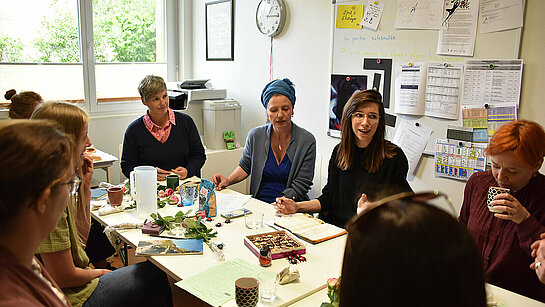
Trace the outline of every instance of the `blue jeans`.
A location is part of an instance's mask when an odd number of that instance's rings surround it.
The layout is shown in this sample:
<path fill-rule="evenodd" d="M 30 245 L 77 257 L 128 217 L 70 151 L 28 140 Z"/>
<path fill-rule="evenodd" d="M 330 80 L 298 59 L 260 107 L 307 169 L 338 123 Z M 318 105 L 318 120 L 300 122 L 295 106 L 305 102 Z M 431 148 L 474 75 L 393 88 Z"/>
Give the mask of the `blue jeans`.
<path fill-rule="evenodd" d="M 99 277 L 99 282 L 97 287 L 93 293 L 83 305 L 84 307 L 97 306 L 172 306 L 172 295 L 167 276 L 163 271 L 150 262 L 146 261 L 121 268 Z"/>

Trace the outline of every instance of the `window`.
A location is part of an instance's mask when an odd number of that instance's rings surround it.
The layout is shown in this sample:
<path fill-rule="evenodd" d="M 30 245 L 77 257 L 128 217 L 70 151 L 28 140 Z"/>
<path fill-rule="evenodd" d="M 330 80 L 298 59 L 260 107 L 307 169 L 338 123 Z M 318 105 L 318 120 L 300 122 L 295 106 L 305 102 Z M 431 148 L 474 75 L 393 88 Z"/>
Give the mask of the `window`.
<path fill-rule="evenodd" d="M 173 27 L 166 31 L 167 18 L 176 18 L 175 7 L 166 15 L 166 5 L 175 6 L 176 1 L 166 0 L 94 0 L 90 1 L 64 0 L 34 0 L 20 1 L 0 0 L 0 29 L 0 91 L 14 88 L 18 91 L 29 90 L 36 91 L 47 100 L 63 100 L 84 103 L 89 112 L 105 112 L 135 110 L 142 108 L 137 90 L 138 83 L 146 74 L 155 74 L 167 79 L 167 68 L 171 69 L 177 65 L 174 61 L 167 61 L 167 32 L 172 37 L 177 30 Z"/>

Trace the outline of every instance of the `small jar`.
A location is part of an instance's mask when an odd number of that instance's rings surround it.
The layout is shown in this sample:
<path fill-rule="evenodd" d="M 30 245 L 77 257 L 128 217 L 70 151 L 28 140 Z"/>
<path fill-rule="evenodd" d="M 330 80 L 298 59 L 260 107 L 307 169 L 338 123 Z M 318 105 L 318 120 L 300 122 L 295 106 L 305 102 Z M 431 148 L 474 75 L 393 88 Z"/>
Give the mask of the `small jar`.
<path fill-rule="evenodd" d="M 270 266 L 272 263 L 271 251 L 270 250 L 268 246 L 265 246 L 260 249 L 260 251 L 259 262 L 261 266 L 266 267 Z"/>

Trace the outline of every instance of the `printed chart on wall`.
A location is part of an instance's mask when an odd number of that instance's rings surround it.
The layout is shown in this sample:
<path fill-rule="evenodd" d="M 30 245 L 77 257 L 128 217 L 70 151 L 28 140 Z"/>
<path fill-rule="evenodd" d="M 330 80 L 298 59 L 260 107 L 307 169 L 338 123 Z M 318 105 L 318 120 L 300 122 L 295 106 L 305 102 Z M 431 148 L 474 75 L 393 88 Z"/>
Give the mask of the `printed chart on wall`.
<path fill-rule="evenodd" d="M 332 25 L 331 67 L 328 136 L 339 137 L 343 109 L 353 92 L 376 88 L 382 95 L 386 112 L 387 138 L 398 143 L 410 160 L 412 174 L 423 153 L 433 155 L 437 154 L 436 139 L 458 142 L 447 138 L 448 127 L 452 125 L 464 131 L 465 138 L 461 153 L 468 153 L 467 159 L 459 160 L 463 169 L 455 170 L 455 164 L 444 164 L 441 174 L 460 179 L 479 169 L 481 160 L 474 160 L 472 155 L 488 141 L 488 137 L 503 123 L 516 117 L 520 94 L 523 62 L 518 58 L 522 21 L 517 6 L 498 5 L 498 11 L 493 11 L 491 2 L 501 3 L 497 0 L 438 0 L 357 1 L 337 0 L 332 3 L 331 21 Z M 485 27 L 486 31 L 479 31 L 479 27 Z M 508 0 L 516 4 L 518 0 Z M 404 142 L 408 137 L 412 142 Z"/>

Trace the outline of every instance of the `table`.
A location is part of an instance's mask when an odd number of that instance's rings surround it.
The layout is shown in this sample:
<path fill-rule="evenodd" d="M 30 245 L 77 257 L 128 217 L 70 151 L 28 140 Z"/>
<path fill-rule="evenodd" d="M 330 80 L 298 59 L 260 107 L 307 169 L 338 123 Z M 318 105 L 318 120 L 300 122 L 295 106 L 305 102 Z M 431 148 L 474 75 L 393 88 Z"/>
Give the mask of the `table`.
<path fill-rule="evenodd" d="M 118 160 L 116 157 L 100 150 L 96 149 L 95 148 L 96 151 L 91 153 L 91 154 L 99 157 L 102 159 L 99 161 L 93 161 L 93 164 L 94 168 L 99 168 L 103 169 L 106 173 L 107 182 L 112 183 L 113 183 L 113 163 Z"/>
<path fill-rule="evenodd" d="M 543 307 L 545 304 L 540 302 L 518 294 L 504 289 L 490 284 L 486 284 L 486 287 L 489 298 L 489 306 L 514 307 Z M 329 302 L 329 299 L 327 295 L 327 287 L 323 287 L 325 288 L 291 305 L 291 307 L 319 306 L 323 302 Z M 492 304 L 494 301 L 496 305 Z"/>
<path fill-rule="evenodd" d="M 306 242 L 306 254 L 307 262 L 301 263 L 297 265 L 301 275 L 300 281 L 285 285 L 279 286 L 277 300 L 266 306 L 286 306 L 298 301 L 324 288 L 328 278 L 340 275 L 346 235 L 315 245 Z M 267 232 L 275 230 L 267 226 L 257 230 L 250 230 L 245 227 L 243 218 L 237 218 L 217 229 L 218 233 L 218 238 L 213 239 L 213 242 L 222 242 L 225 246 L 223 250 L 226 262 L 238 257 L 250 263 L 258 264 L 258 259 L 243 243 L 243 238 L 247 235 Z M 163 256 L 152 256 L 148 259 L 176 280 L 180 280 L 197 274 L 210 267 L 220 264 L 211 250 L 205 246 L 203 255 Z M 104 216 L 98 216 L 97 212 L 92 213 L 94 218 L 104 225 L 113 225 L 124 222 L 133 222 L 142 221 L 137 218 L 135 210 Z M 264 213 L 264 222 L 271 221 L 275 216 L 275 210 L 273 206 L 252 198 L 243 207 L 248 208 L 255 212 L 259 211 Z M 139 241 L 151 238 L 142 234 L 140 230 L 118 230 L 118 234 L 123 241 L 133 246 L 137 246 Z M 276 273 L 289 263 L 285 259 L 273 260 L 273 264 L 266 269 Z M 163 215 L 174 215 L 180 208 L 168 205 L 158 211 Z M 207 227 L 213 227 L 219 221 L 223 223 L 224 219 L 220 217 L 216 217 L 213 222 L 207 222 Z M 220 194 L 235 195 L 239 193 L 228 189 L 216 193 Z M 236 306 L 235 300 L 231 300 L 224 306 Z M 191 207 L 183 207 L 183 211 L 191 209 L 195 210 L 195 205 Z"/>

